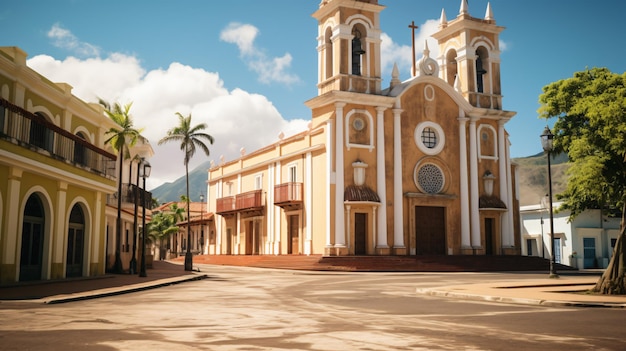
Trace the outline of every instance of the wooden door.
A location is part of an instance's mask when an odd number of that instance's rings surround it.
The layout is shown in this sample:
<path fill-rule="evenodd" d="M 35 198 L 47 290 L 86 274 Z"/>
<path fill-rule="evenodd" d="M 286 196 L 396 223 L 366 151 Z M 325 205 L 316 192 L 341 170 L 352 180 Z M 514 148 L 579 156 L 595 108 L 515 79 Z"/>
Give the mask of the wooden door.
<path fill-rule="evenodd" d="M 355 255 L 367 255 L 367 213 L 355 213 L 355 221 L 354 219 L 355 225 L 354 229 L 355 241 Z"/>
<path fill-rule="evenodd" d="M 446 238 L 445 207 L 440 207 L 416 206 L 415 209 L 416 236 L 416 255 L 446 255 Z"/>

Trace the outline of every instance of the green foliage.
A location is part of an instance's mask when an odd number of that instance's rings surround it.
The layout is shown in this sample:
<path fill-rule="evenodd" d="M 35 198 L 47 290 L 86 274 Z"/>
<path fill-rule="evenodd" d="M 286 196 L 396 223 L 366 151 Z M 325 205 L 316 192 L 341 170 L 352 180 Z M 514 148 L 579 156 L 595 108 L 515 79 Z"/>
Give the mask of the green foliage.
<path fill-rule="evenodd" d="M 179 120 L 179 124 L 166 132 L 166 136 L 161 139 L 158 143 L 160 145 L 169 142 L 180 142 L 180 148 L 184 153 L 184 160 L 186 179 L 186 192 L 185 199 L 187 203 L 187 217 L 190 218 L 189 197 L 189 168 L 188 170 L 189 161 L 194 155 L 197 148 L 200 148 L 208 157 L 210 153 L 208 147 L 204 142 L 205 140 L 212 144 L 214 140 L 212 136 L 201 131 L 207 128 L 207 124 L 203 123 L 193 126 L 191 121 L 192 117 L 190 113 L 187 117 L 178 112 L 176 114 Z M 189 226 L 187 229 L 189 239 Z"/>
<path fill-rule="evenodd" d="M 571 210 L 573 218 L 586 209 L 605 207 L 621 208 L 624 202 L 626 182 L 624 157 L 626 149 L 626 74 L 615 74 L 604 68 L 595 68 L 575 73 L 573 77 L 552 83 L 544 87 L 539 99 L 541 106 L 538 112 L 541 118 L 557 118 L 554 127 L 554 152 L 566 152 L 572 165 L 568 172 L 567 189 L 557 197 L 564 201 L 564 208 Z"/>
<path fill-rule="evenodd" d="M 159 248 L 163 248 L 163 243 L 173 234 L 177 233 L 180 229 L 176 224 L 184 219 L 184 208 L 181 208 L 175 203 L 170 206 L 168 211 L 153 213 L 152 217 L 150 222 L 146 223 L 146 228 L 147 238 L 153 242 L 156 243 Z"/>
<path fill-rule="evenodd" d="M 147 142 L 147 140 L 141 135 L 142 129 L 134 129 L 133 117 L 129 114 L 133 103 L 130 103 L 122 107 L 118 102 L 112 105 L 101 99 L 99 103 L 105 107 L 105 114 L 119 126 L 119 128 L 113 127 L 104 133 L 109 136 L 105 141 L 105 144 L 110 144 L 120 157 L 124 159 L 130 158 L 130 148 L 134 146 L 139 141 Z"/>
<path fill-rule="evenodd" d="M 159 141 L 159 145 L 172 141 L 181 143 L 180 148 L 184 153 L 184 164 L 188 165 L 189 161 L 195 154 L 198 147 L 208 156 L 210 152 L 203 139 L 212 144 L 214 140 L 212 136 L 201 131 L 207 128 L 207 124 L 203 123 L 193 126 L 191 124 L 191 113 L 186 117 L 178 112 L 176 114 L 179 119 L 179 124 L 166 132 L 168 134 Z"/>

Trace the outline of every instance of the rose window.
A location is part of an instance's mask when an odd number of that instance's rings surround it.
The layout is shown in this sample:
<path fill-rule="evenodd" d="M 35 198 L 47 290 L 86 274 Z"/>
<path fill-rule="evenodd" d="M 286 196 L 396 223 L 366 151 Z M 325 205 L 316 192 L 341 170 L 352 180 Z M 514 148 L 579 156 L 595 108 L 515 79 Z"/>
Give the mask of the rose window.
<path fill-rule="evenodd" d="M 435 194 L 441 192 L 443 188 L 444 184 L 444 177 L 442 172 L 440 168 L 433 164 L 426 164 L 418 169 L 416 178 L 418 187 L 424 192 L 430 194 Z"/>

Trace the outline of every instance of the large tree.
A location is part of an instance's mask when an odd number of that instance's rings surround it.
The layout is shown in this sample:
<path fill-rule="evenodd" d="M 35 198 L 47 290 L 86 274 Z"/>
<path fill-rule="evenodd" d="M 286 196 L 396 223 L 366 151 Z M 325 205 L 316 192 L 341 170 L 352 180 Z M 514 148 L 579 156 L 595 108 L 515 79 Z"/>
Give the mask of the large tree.
<path fill-rule="evenodd" d="M 148 142 L 141 134 L 141 130 L 135 129 L 132 116 L 130 114 L 132 103 L 122 106 L 118 103 L 110 104 L 100 98 L 99 103 L 105 107 L 104 111 L 107 116 L 116 123 L 118 127 L 113 127 L 104 133 L 109 137 L 105 140 L 105 144 L 111 145 L 117 154 L 118 162 L 118 177 L 117 206 L 116 235 L 115 260 L 113 271 L 116 273 L 123 273 L 123 266 L 121 260 L 121 233 L 122 229 L 121 220 L 122 185 L 123 165 L 124 160 L 130 158 L 130 149 L 139 141 Z"/>
<path fill-rule="evenodd" d="M 199 147 L 208 157 L 210 153 L 209 149 L 204 142 L 207 141 L 213 145 L 214 137 L 202 131 L 206 130 L 208 126 L 204 123 L 192 126 L 192 115 L 184 116 L 177 111 L 176 116 L 178 116 L 179 124 L 166 132 L 168 134 L 159 141 L 159 145 L 169 142 L 180 142 L 180 148 L 184 153 L 184 157 L 183 161 L 185 166 L 186 178 L 186 189 L 187 217 L 188 223 L 187 228 L 187 248 L 185 256 L 185 261 L 184 268 L 187 272 L 192 270 L 192 255 L 190 249 L 191 238 L 189 224 L 190 215 L 189 198 L 189 174 L 188 165 L 190 160 L 194 155 Z"/>
<path fill-rule="evenodd" d="M 625 232 L 626 158 L 626 73 L 616 75 L 605 68 L 594 68 L 575 73 L 573 77 L 552 83 L 544 87 L 539 99 L 541 105 L 539 112 L 541 118 L 557 118 L 554 127 L 554 152 L 566 152 L 572 165 L 568 171 L 568 181 L 566 190 L 557 197 L 563 201 L 563 208 L 571 211 L 572 218 L 588 209 L 622 208 L 622 216 L 621 231 L 609 266 L 595 286 L 594 291 L 605 294 L 626 294 L 626 253 L 624 249 Z"/>

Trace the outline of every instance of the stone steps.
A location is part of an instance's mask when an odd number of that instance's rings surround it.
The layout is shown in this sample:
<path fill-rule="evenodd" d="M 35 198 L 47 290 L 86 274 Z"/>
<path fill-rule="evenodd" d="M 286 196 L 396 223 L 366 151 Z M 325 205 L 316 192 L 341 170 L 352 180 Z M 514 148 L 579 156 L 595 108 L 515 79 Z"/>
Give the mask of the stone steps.
<path fill-rule="evenodd" d="M 308 270 L 347 271 L 396 272 L 400 271 L 409 272 L 477 272 L 500 271 L 549 271 L 549 260 L 541 257 L 513 256 L 476 256 L 470 255 L 442 256 L 351 256 L 291 255 L 203 255 L 194 257 L 194 263 L 272 268 Z M 557 264 L 556 271 L 567 270 L 571 271 L 576 269 L 568 266 Z"/>

